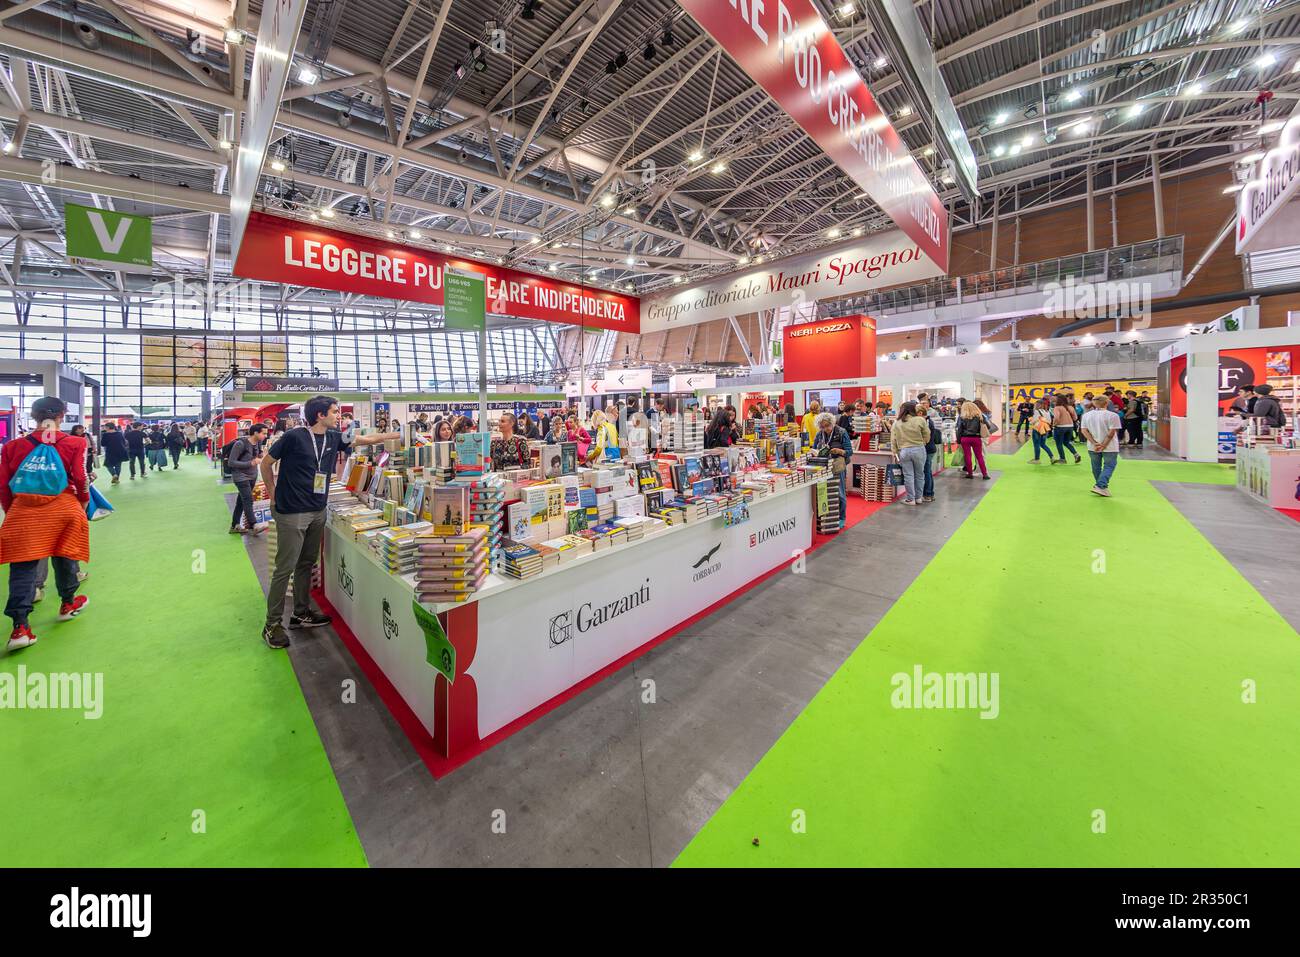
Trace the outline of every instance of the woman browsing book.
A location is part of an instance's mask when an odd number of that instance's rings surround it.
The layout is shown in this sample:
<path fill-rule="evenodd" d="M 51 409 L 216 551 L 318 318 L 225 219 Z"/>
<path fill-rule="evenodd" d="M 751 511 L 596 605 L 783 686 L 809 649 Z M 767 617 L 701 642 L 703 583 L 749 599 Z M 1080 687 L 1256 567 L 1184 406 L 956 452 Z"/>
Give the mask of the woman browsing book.
<path fill-rule="evenodd" d="M 505 412 L 500 416 L 498 427 L 501 434 L 492 438 L 491 449 L 492 471 L 501 471 L 505 469 L 526 468 L 530 466 L 531 459 L 527 438 L 515 432 L 516 418 L 512 412 Z"/>

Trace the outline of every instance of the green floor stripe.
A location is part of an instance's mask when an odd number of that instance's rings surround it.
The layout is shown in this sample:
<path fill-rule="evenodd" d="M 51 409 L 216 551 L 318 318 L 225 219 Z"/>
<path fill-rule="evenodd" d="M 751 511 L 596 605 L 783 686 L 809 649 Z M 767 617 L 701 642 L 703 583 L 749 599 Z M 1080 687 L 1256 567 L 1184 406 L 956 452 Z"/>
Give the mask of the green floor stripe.
<path fill-rule="evenodd" d="M 1089 465 L 1031 466 L 1023 454 L 989 458 L 1004 474 L 902 597 L 682 853 L 677 866 L 881 865 L 1204 866 L 1300 864 L 1300 834 L 1294 826 L 1295 796 L 1300 789 L 1300 637 L 1158 491 L 1151 480 L 1232 483 L 1232 472 L 1217 465 L 1121 460 L 1108 500 L 1091 495 Z M 893 708 L 891 678 L 919 664 L 928 672 L 998 672 L 1000 716 L 985 721 L 974 710 Z M 1258 703 L 1243 703 L 1243 681 L 1254 681 Z"/>
<path fill-rule="evenodd" d="M 92 600 L 83 618 L 59 624 L 53 582 L 31 621 L 40 643 L 0 659 L 0 672 L 97 672 L 103 675 L 103 715 L 97 720 L 69 710 L 0 710 L 0 801 L 7 810 L 0 831 L 0 866 L 364 866 L 366 860 L 286 653 L 269 651 L 258 638 L 266 606 L 240 537 L 227 535 L 228 515 L 213 472 L 196 456 L 182 459 L 182 468 L 110 488 L 106 474 L 98 483 L 118 513 L 92 526 L 90 575 L 82 590 Z"/>

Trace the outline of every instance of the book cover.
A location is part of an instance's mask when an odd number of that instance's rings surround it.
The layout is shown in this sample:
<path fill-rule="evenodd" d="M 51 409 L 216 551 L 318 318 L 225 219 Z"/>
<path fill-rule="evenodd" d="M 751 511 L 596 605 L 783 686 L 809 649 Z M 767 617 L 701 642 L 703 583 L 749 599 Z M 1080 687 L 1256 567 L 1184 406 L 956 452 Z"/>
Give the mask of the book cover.
<path fill-rule="evenodd" d="M 660 487 L 660 475 L 656 464 L 652 462 L 636 463 L 636 473 L 639 491 L 649 491 Z"/>
<path fill-rule="evenodd" d="M 433 498 L 432 505 L 434 530 L 437 535 L 454 536 L 464 532 L 466 505 L 466 489 L 458 486 L 442 486 L 433 488 Z"/>
<path fill-rule="evenodd" d="M 460 475 L 480 475 L 485 470 L 484 459 L 490 446 L 488 440 L 488 436 L 482 433 L 460 433 L 455 438 L 455 474 Z"/>
<path fill-rule="evenodd" d="M 685 460 L 686 483 L 693 486 L 695 482 L 699 481 L 703 475 L 699 458 L 690 457 Z"/>
<path fill-rule="evenodd" d="M 559 445 L 543 445 L 541 453 L 541 459 L 544 478 L 556 478 L 563 472 L 562 463 L 562 453 Z"/>
<path fill-rule="evenodd" d="M 561 457 L 561 475 L 575 475 L 577 471 L 577 444 L 574 442 L 563 442 L 559 444 Z"/>
<path fill-rule="evenodd" d="M 562 516 L 564 509 L 564 490 L 562 486 L 556 484 L 546 486 L 547 518 L 552 519 L 557 518 Z"/>
<path fill-rule="evenodd" d="M 529 505 L 523 501 L 518 501 L 507 506 L 509 537 L 516 540 L 522 540 L 530 537 Z"/>

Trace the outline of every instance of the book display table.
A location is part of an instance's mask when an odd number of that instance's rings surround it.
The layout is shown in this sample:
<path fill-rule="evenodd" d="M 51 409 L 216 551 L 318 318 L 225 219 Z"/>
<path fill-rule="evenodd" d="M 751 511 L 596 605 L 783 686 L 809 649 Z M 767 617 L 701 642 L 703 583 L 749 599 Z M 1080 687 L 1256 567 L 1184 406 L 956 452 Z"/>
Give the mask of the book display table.
<path fill-rule="evenodd" d="M 591 552 L 521 582 L 494 572 L 466 602 L 430 605 L 454 651 L 454 680 L 450 682 L 429 662 L 438 641 L 430 642 L 416 617 L 413 575 L 393 575 L 377 560 L 374 551 L 331 522 L 324 541 L 323 594 L 332 608 L 431 737 L 434 751 L 452 767 L 483 749 L 488 738 L 712 606 L 724 603 L 756 578 L 794 559 L 813 542 L 815 481 L 773 491 L 749 503 L 749 521 L 725 526 L 723 514 L 668 528 L 626 545 Z"/>

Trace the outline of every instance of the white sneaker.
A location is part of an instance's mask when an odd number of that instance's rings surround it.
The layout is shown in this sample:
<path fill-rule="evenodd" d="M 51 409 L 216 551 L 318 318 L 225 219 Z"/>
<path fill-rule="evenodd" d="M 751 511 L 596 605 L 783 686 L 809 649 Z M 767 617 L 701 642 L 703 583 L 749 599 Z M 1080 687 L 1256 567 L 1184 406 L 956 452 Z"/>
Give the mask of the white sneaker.
<path fill-rule="evenodd" d="M 43 587 L 36 587 L 33 600 L 35 604 L 43 600 L 45 591 Z"/>

